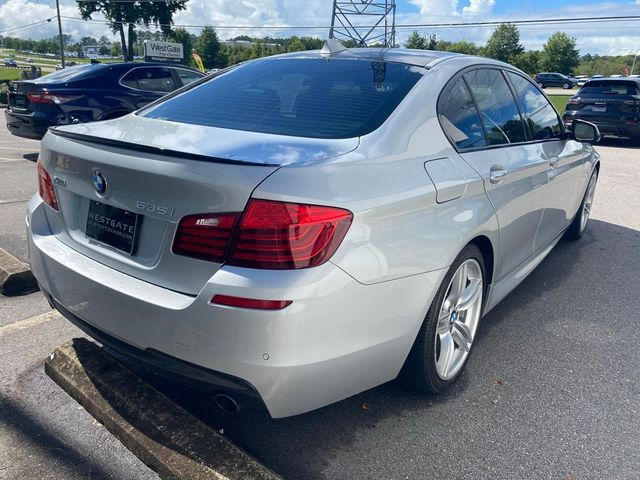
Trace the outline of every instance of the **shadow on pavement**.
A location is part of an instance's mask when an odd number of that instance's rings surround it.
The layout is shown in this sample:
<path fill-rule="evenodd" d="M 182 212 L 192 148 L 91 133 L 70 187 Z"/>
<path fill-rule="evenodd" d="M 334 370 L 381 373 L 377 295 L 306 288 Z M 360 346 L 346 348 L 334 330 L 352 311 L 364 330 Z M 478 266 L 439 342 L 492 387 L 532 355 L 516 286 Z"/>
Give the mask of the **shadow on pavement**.
<path fill-rule="evenodd" d="M 12 445 L 15 449 L 12 456 L 16 463 L 25 465 L 28 470 L 29 462 L 27 458 L 20 458 L 21 453 L 27 456 L 32 454 L 29 450 L 33 448 L 38 451 L 38 462 L 47 461 L 46 459 L 55 459 L 56 464 L 68 468 L 69 475 L 77 475 L 78 471 L 84 472 L 83 478 L 102 479 L 112 478 L 112 474 L 101 467 L 58 438 L 44 426 L 36 420 L 20 405 L 0 392 L 0 426 L 11 431 L 17 440 Z M 30 476 L 37 472 L 42 472 L 48 470 L 40 464 L 33 465 L 35 470 L 24 472 L 23 478 L 37 478 Z M 5 436 L 2 440 L 9 440 Z M 27 447 L 21 448 L 21 444 Z M 3 432 L 3 436 L 8 434 Z"/>
<path fill-rule="evenodd" d="M 484 319 L 469 366 L 449 393 L 436 397 L 413 392 L 394 381 L 313 412 L 275 421 L 264 411 L 246 409 L 235 415 L 223 414 L 211 398 L 172 384 L 156 385 L 167 395 L 208 424 L 220 429 L 235 442 L 286 478 L 335 478 L 335 471 L 349 471 L 358 479 L 375 468 L 375 462 L 398 444 L 413 445 L 399 450 L 396 461 L 405 466 L 418 458 L 422 468 L 437 467 L 442 452 L 456 452 L 468 438 L 461 436 L 460 430 L 478 428 L 478 435 L 503 435 L 500 423 L 505 413 L 500 410 L 531 401 L 535 407 L 525 407 L 518 421 L 524 424 L 530 421 L 529 412 L 548 403 L 550 428 L 555 428 L 556 415 L 580 417 L 582 413 L 567 399 L 556 405 L 548 396 L 561 387 L 555 383 L 567 381 L 569 385 L 566 395 L 584 394 L 591 403 L 610 402 L 606 388 L 582 391 L 592 381 L 585 372 L 574 381 L 586 362 L 592 362 L 589 372 L 619 369 L 596 354 L 600 345 L 614 341 L 625 344 L 613 336 L 632 327 L 628 324 L 629 298 L 637 288 L 627 277 L 637 280 L 637 267 L 640 263 L 640 232 L 613 224 L 591 220 L 589 229 L 579 242 L 561 241 L 537 269 L 513 292 Z M 550 440 L 549 447 L 559 453 L 568 440 L 560 438 L 558 447 Z M 631 329 L 628 338 L 630 349 L 640 338 Z M 481 444 L 478 456 L 492 454 Z M 637 371 L 637 359 L 630 359 L 631 370 Z M 534 430 L 547 427 L 534 423 L 528 427 Z M 585 457 L 578 460 L 588 466 L 591 458 Z M 389 473 L 392 465 L 383 464 L 384 472 Z M 531 454 L 539 455 L 535 446 L 530 445 Z M 410 443 L 417 434 L 422 439 Z M 347 457 L 353 462 L 344 466 Z M 624 370 L 620 375 L 633 375 Z M 571 454 L 579 457 L 581 450 Z"/>

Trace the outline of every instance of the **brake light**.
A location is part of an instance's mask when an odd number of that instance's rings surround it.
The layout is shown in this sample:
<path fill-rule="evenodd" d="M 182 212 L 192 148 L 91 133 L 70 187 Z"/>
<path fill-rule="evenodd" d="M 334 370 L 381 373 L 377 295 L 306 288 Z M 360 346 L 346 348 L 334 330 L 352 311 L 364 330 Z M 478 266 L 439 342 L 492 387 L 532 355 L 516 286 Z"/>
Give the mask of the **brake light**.
<path fill-rule="evenodd" d="M 626 100 L 622 103 L 625 105 L 636 106 L 636 107 L 640 106 L 640 100 Z"/>
<path fill-rule="evenodd" d="M 39 93 L 35 94 L 27 94 L 27 97 L 31 103 L 50 104 L 63 104 L 72 100 L 79 98 L 79 96 L 75 95 L 65 95 L 49 93 Z"/>
<path fill-rule="evenodd" d="M 172 250 L 176 254 L 220 263 L 224 261 L 226 251 L 235 225 L 240 213 L 223 213 L 221 214 L 203 214 L 186 216 L 181 219 L 178 226 Z"/>
<path fill-rule="evenodd" d="M 574 105 L 579 104 L 581 103 L 579 99 L 576 99 L 570 98 L 567 103 L 568 104 Z"/>
<path fill-rule="evenodd" d="M 280 310 L 286 307 L 292 303 L 292 301 L 286 300 L 265 300 L 253 299 L 223 295 L 214 295 L 211 302 L 215 304 L 229 306 L 253 309 L 270 310 Z"/>
<path fill-rule="evenodd" d="M 327 261 L 334 254 L 344 237 L 351 223 L 353 215 L 350 211 L 339 208 L 254 199 L 250 199 L 238 226 L 228 259 L 230 265 L 264 269 L 296 269 L 317 266 Z"/>
<path fill-rule="evenodd" d="M 58 203 L 53 183 L 51 177 L 42 164 L 39 161 L 37 164 L 37 168 L 39 184 L 39 193 L 44 202 L 52 208 L 57 211 L 59 210 Z"/>

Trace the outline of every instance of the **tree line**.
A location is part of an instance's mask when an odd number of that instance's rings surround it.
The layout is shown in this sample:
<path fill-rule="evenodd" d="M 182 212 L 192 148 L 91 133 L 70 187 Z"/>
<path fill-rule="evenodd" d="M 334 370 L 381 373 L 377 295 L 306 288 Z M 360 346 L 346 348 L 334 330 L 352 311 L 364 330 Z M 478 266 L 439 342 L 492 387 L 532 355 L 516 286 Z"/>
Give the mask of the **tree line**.
<path fill-rule="evenodd" d="M 604 75 L 621 74 L 630 69 L 634 59 L 634 55 L 604 56 L 588 54 L 580 56 L 575 39 L 562 32 L 555 32 L 549 37 L 542 50 L 525 50 L 521 42 L 518 28 L 512 24 L 506 23 L 498 26 L 485 45 L 481 46 L 464 40 L 454 42 L 448 41 L 434 34 L 424 35 L 416 31 L 411 33 L 404 44 L 405 48 L 436 50 L 489 57 L 512 64 L 531 75 L 543 71 L 588 75 L 600 74 Z M 111 42 L 105 35 L 97 39 L 88 35 L 76 41 L 69 35 L 63 35 L 64 51 L 81 53 L 84 46 L 98 46 L 99 55 L 121 56 L 126 59 L 143 55 L 143 44 L 144 40 L 172 41 L 184 44 L 185 63 L 193 65 L 192 51 L 198 53 L 207 69 L 221 68 L 249 60 L 282 53 L 318 49 L 322 47 L 323 40 L 310 37 L 272 37 L 256 38 L 244 35 L 235 37 L 230 40 L 249 42 L 241 46 L 222 43 L 213 27 L 204 27 L 198 36 L 182 28 L 160 29 L 154 32 L 146 30 L 138 31 L 134 28 L 132 36 L 127 35 L 124 44 L 120 41 Z M 34 40 L 0 36 L 2 46 L 24 52 L 59 55 L 59 41 L 57 35 L 50 38 Z M 347 47 L 354 47 L 356 42 L 344 42 Z M 117 29 L 125 24 L 120 23 Z"/>
<path fill-rule="evenodd" d="M 520 34 L 518 28 L 514 25 L 507 22 L 496 27 L 485 46 L 479 46 L 471 42 L 465 41 L 450 42 L 443 39 L 434 34 L 428 35 L 423 35 L 416 31 L 412 32 L 404 44 L 405 48 L 424 49 L 446 51 L 474 55 L 478 55 L 503 61 L 511 64 L 531 75 L 543 71 L 556 72 L 565 74 L 586 75 L 603 74 L 601 75 L 624 74 L 626 69 L 630 70 L 634 60 L 634 55 L 610 56 L 604 56 L 587 54 L 580 57 L 576 44 L 576 39 L 560 31 L 554 32 L 543 46 L 543 50 L 532 50 L 526 51 L 520 40 Z"/>

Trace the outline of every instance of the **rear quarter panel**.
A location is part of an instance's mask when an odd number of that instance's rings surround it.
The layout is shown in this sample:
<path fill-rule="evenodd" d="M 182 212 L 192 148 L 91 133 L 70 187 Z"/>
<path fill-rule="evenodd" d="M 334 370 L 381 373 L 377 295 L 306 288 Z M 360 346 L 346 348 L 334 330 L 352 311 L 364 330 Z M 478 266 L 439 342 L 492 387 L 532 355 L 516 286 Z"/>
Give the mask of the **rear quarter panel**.
<path fill-rule="evenodd" d="M 343 242 L 331 261 L 363 284 L 372 284 L 437 270 L 448 267 L 465 245 L 477 235 L 485 235 L 498 248 L 497 224 L 494 211 L 486 196 L 481 177 L 460 158 L 442 132 L 436 113 L 436 104 L 439 93 L 453 73 L 464 67 L 457 62 L 443 62 L 424 76 L 382 127 L 361 139 L 359 147 L 353 152 L 331 160 L 283 167 L 264 181 L 254 192 L 253 197 L 336 206 L 353 211 L 354 220 Z M 436 187 L 425 169 L 425 161 L 447 158 L 456 163 L 466 185 L 464 196 L 438 204 Z"/>

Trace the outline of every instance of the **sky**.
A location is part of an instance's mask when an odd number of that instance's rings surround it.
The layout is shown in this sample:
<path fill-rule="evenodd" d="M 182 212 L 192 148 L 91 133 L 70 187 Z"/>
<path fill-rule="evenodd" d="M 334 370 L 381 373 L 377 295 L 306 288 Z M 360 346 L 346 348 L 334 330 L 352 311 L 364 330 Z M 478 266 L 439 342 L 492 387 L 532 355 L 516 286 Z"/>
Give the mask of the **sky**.
<path fill-rule="evenodd" d="M 640 0 L 528 0 L 397 0 L 396 24 L 452 23 L 612 16 L 640 15 Z M 209 24 L 214 26 L 231 28 L 218 28 L 219 35 L 223 40 L 237 35 L 266 36 L 310 35 L 324 38 L 329 34 L 326 29 L 299 30 L 266 29 L 265 26 L 328 26 L 331 20 L 332 0 L 189 0 L 187 9 L 174 16 L 175 24 L 192 26 L 187 29 L 197 35 L 201 25 Z M 560 30 L 576 38 L 581 53 L 608 55 L 633 53 L 640 50 L 640 20 L 591 24 L 520 25 L 521 40 L 527 50 L 541 49 L 551 33 Z M 55 0 L 0 0 L 0 35 L 39 39 L 58 34 L 55 20 L 24 28 L 20 27 L 55 16 Z M 107 26 L 99 22 L 85 22 L 80 20 L 75 0 L 60 0 L 62 14 L 63 18 L 63 31 L 78 39 L 86 34 L 97 38 L 103 35 L 115 39 Z M 466 40 L 483 45 L 491 34 L 493 27 L 436 28 L 438 27 L 416 28 L 422 34 L 436 33 L 440 38 L 451 41 Z M 398 28 L 396 40 L 402 43 L 411 32 L 409 28 Z M 93 20 L 105 20 L 98 14 Z"/>

